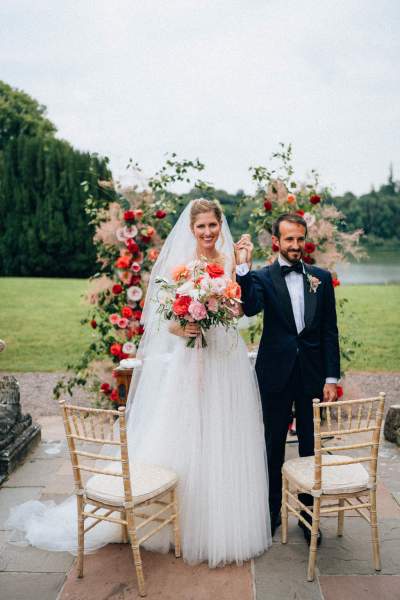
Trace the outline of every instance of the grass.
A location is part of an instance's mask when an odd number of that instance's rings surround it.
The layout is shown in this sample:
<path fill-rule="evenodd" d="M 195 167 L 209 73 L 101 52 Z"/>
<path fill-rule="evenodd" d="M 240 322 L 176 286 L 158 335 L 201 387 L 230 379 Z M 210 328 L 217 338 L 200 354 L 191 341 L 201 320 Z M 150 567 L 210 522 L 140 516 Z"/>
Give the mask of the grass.
<path fill-rule="evenodd" d="M 87 281 L 74 279 L 12 278 L 0 278 L 0 338 L 6 341 L 7 347 L 0 355 L 0 371 L 53 371 L 64 370 L 69 362 L 73 362 L 85 348 L 91 336 L 90 328 L 80 326 L 80 319 L 87 314 L 88 306 L 82 297 L 87 287 Z"/>
<path fill-rule="evenodd" d="M 73 362 L 85 348 L 91 337 L 91 329 L 80 326 L 80 319 L 87 315 L 88 307 L 82 297 L 86 290 L 87 280 L 27 278 L 0 278 L 0 338 L 6 340 L 7 348 L 0 355 L 0 371 L 53 371 L 64 370 L 69 362 Z M 400 286 L 392 285 L 382 286 L 356 285 L 336 288 L 337 297 L 348 297 L 345 318 L 339 322 L 343 331 L 362 342 L 349 368 L 353 370 L 370 371 L 400 371 Z"/>
<path fill-rule="evenodd" d="M 340 319 L 339 326 L 343 332 L 357 339 L 363 345 L 358 350 L 349 368 L 353 370 L 366 371 L 400 371 L 400 285 L 351 285 L 336 288 L 337 297 L 346 297 L 348 301 L 345 311 L 345 319 Z"/>

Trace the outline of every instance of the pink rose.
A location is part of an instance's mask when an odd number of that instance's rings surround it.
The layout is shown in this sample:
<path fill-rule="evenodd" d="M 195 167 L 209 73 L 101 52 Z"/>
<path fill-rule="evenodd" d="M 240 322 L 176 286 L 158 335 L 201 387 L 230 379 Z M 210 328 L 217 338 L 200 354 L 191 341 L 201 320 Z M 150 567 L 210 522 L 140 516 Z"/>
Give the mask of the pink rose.
<path fill-rule="evenodd" d="M 123 317 L 120 317 L 118 321 L 118 326 L 121 328 L 125 329 L 127 327 L 128 323 L 129 322 L 127 318 Z"/>
<path fill-rule="evenodd" d="M 197 321 L 201 320 L 207 316 L 207 312 L 205 306 L 200 302 L 196 300 L 193 300 L 189 306 L 188 311 L 191 316 Z"/>
<path fill-rule="evenodd" d="M 218 309 L 219 307 L 217 299 L 213 297 L 212 297 L 207 301 L 209 311 L 213 313 L 219 312 L 218 311 Z"/>
<path fill-rule="evenodd" d="M 114 313 L 109 316 L 109 320 L 112 325 L 116 325 L 118 322 L 120 318 L 120 316 L 116 313 Z"/>

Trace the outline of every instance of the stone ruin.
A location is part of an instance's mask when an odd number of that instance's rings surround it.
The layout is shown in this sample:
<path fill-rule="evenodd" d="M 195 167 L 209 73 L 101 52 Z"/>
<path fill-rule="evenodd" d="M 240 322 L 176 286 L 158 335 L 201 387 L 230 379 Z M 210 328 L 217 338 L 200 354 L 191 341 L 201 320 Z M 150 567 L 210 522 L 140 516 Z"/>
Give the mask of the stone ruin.
<path fill-rule="evenodd" d="M 0 485 L 7 479 L 10 474 L 16 467 L 26 456 L 33 446 L 40 441 L 41 435 L 40 426 L 32 422 L 31 414 L 22 415 L 20 400 L 20 391 L 18 381 L 12 376 L 6 376 L 0 379 Z"/>

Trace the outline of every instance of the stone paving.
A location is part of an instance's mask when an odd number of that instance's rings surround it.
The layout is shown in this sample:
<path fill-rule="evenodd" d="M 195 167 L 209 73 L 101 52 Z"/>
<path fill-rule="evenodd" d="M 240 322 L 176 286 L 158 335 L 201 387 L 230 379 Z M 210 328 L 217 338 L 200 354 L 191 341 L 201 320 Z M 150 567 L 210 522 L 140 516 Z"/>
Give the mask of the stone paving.
<path fill-rule="evenodd" d="M 234 566 L 211 570 L 206 565 L 190 566 L 170 554 L 164 555 L 142 552 L 149 600 L 347 600 L 377 598 L 400 599 L 400 448 L 383 441 L 380 452 L 378 503 L 382 559 L 382 572 L 376 575 L 373 569 L 369 527 L 359 516 L 348 516 L 345 520 L 345 532 L 343 538 L 336 538 L 336 518 L 326 517 L 322 522 L 324 541 L 318 552 L 316 580 L 311 584 L 306 581 L 308 549 L 295 520 L 290 518 L 288 545 L 281 545 L 278 531 L 271 549 L 261 557 L 240 567 Z M 76 578 L 74 557 L 64 552 L 48 552 L 27 546 L 23 547 L 7 544 L 10 533 L 4 529 L 10 506 L 31 499 L 51 499 L 57 502 L 69 495 L 72 488 L 72 475 L 64 441 L 63 427 L 60 417 L 40 417 L 42 428 L 42 443 L 36 449 L 0 489 L 0 600 L 124 600 L 138 597 L 133 563 L 129 547 L 122 544 L 112 544 L 93 554 L 85 557 L 85 576 L 81 581 Z M 297 454 L 296 444 L 288 444 L 288 458 Z"/>

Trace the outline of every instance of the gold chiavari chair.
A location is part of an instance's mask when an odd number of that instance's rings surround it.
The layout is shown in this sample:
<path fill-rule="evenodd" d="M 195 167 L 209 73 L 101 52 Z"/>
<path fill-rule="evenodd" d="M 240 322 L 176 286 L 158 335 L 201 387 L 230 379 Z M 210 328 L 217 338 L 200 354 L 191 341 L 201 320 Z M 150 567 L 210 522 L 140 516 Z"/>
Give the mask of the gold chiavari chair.
<path fill-rule="evenodd" d="M 354 510 L 370 524 L 371 530 L 374 568 L 377 572 L 381 569 L 376 500 L 377 462 L 385 399 L 385 393 L 380 393 L 378 397 L 349 401 L 341 401 L 333 403 L 321 403 L 317 398 L 313 401 L 315 456 L 297 458 L 286 461 L 282 469 L 282 543 L 287 543 L 288 535 L 288 513 L 295 514 L 311 533 L 307 579 L 311 582 L 314 578 L 317 550 L 317 541 L 320 518 L 326 514 L 338 512 L 337 536 L 343 536 L 345 510 Z M 305 506 L 297 497 L 298 491 L 313 495 L 313 507 Z M 358 433 L 363 439 L 357 443 L 344 443 L 340 440 L 349 434 L 356 438 Z M 326 421 L 321 431 L 321 408 L 326 410 Z M 322 446 L 321 440 L 325 438 L 333 439 L 328 446 Z M 340 451 L 355 451 L 355 456 L 341 455 Z M 310 518 L 311 524 L 299 512 L 304 511 Z M 368 471 L 362 464 L 369 463 Z M 364 456 L 357 456 L 362 451 Z M 329 503 L 323 507 L 324 502 Z"/>
<path fill-rule="evenodd" d="M 85 534 L 104 520 L 120 525 L 122 529 L 122 540 L 130 542 L 134 560 L 140 596 L 145 596 L 145 584 L 140 549 L 142 543 L 168 525 L 172 526 L 176 558 L 180 556 L 180 537 L 177 493 L 178 477 L 174 472 L 159 466 L 136 463 L 129 465 L 125 412 L 125 408 L 121 407 L 118 411 L 87 408 L 61 403 L 65 429 L 73 471 L 77 501 L 78 525 L 78 552 L 77 565 L 78 577 L 83 577 L 84 543 Z M 106 447 L 111 449 L 107 454 Z M 92 450 L 93 445 L 97 451 Z"/>

